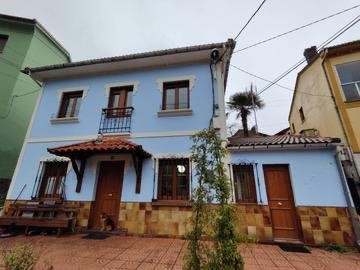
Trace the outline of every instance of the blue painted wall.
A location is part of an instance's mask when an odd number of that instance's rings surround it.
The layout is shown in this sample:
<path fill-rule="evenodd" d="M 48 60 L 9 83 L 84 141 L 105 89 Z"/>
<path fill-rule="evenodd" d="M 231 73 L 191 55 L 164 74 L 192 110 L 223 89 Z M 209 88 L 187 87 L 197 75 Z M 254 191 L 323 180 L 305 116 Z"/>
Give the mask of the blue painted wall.
<path fill-rule="evenodd" d="M 110 160 L 112 156 L 116 160 L 125 160 L 125 168 L 122 195 L 122 201 L 133 202 L 150 202 L 157 193 L 157 175 L 155 178 L 155 186 L 154 183 L 154 169 L 153 158 L 146 159 L 143 165 L 141 193 L 135 194 L 135 187 L 136 179 L 132 160 L 130 155 L 116 155 L 107 154 L 103 155 L 96 155 L 88 159 L 83 181 L 82 188 L 80 193 L 75 193 L 76 181 L 76 177 L 72 167 L 67 174 L 65 188 L 66 200 L 72 200 L 89 201 L 94 200 L 96 188 L 98 172 L 100 161 Z M 18 199 L 22 200 L 30 200 L 35 183 L 37 173 L 41 159 L 55 157 L 48 153 L 46 149 L 66 144 L 72 144 L 79 141 L 65 141 L 67 142 L 47 143 L 29 143 L 26 145 L 22 163 L 12 190 L 9 195 L 9 199 L 16 199 L 20 193 L 24 185 L 26 184 L 25 188 Z M 155 155 L 158 154 L 188 154 L 191 146 L 191 139 L 187 136 L 181 137 L 144 138 L 131 140 L 136 143 L 141 144 L 145 150 L 150 152 Z"/>
<path fill-rule="evenodd" d="M 208 127 L 209 121 L 212 114 L 212 102 L 211 79 L 208 64 L 197 64 L 195 65 L 181 66 L 162 69 L 150 70 L 99 76 L 78 78 L 69 80 L 47 82 L 42 95 L 38 112 L 34 122 L 30 137 L 35 138 L 73 136 L 81 136 L 97 134 L 101 116 L 101 109 L 107 107 L 108 99 L 105 94 L 105 85 L 111 83 L 133 81 L 140 81 L 137 93 L 133 97 L 133 104 L 134 110 L 132 120 L 131 133 L 175 131 L 185 131 L 198 130 Z M 165 117 L 158 117 L 157 114 L 161 109 L 162 99 L 162 93 L 158 90 L 157 79 L 161 78 L 181 76 L 187 75 L 195 75 L 196 78 L 194 86 L 190 93 L 190 106 L 193 111 L 193 115 L 189 116 Z M 59 108 L 58 89 L 79 87 L 80 86 L 89 86 L 88 92 L 81 104 L 79 115 L 80 123 L 64 124 L 50 124 L 50 118 L 56 116 Z"/>
<path fill-rule="evenodd" d="M 335 158 L 335 149 L 326 149 L 324 150 L 301 150 L 279 151 L 236 152 L 231 152 L 231 160 L 232 164 L 247 163 L 258 163 L 258 169 L 260 188 L 256 184 L 258 201 L 260 198 L 260 192 L 264 204 L 267 204 L 267 198 L 266 191 L 263 168 L 263 164 L 289 164 L 291 180 L 294 196 L 296 206 L 334 206 L 345 207 L 346 203 Z M 256 172 L 254 167 L 254 174 L 256 179 Z"/>

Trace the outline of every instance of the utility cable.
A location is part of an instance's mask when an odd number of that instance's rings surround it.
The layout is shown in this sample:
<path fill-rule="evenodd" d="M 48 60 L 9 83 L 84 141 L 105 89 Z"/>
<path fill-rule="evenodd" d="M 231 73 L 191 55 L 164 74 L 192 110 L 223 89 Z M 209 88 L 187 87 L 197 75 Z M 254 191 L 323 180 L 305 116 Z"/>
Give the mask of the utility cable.
<path fill-rule="evenodd" d="M 359 16 L 360 18 L 360 14 L 339 30 L 324 42 L 321 44 L 319 49 L 317 50 L 319 51 L 323 49 L 326 46 L 344 33 L 353 26 L 360 21 Z M 276 83 L 292 72 L 294 70 L 306 61 L 303 57 L 302 59 L 295 64 L 279 76 L 268 85 L 261 90 L 258 94 L 260 95 L 261 94 L 267 90 Z"/>
<path fill-rule="evenodd" d="M 251 21 L 261 8 L 264 4 L 266 1 L 267 0 L 263 0 L 263 1 L 260 5 L 248 20 L 246 23 L 235 37 L 234 40 L 236 40 L 245 29 Z"/>
<path fill-rule="evenodd" d="M 354 6 L 349 8 L 330 15 L 317 20 L 311 22 L 304 25 L 300 26 L 288 31 L 282 33 L 271 37 L 253 44 L 242 48 L 235 51 L 232 53 L 234 54 L 245 50 L 259 45 L 275 39 L 279 38 L 283 36 L 294 32 L 310 26 L 315 24 L 326 20 L 331 18 L 349 11 L 359 7 L 360 5 L 356 5 Z"/>

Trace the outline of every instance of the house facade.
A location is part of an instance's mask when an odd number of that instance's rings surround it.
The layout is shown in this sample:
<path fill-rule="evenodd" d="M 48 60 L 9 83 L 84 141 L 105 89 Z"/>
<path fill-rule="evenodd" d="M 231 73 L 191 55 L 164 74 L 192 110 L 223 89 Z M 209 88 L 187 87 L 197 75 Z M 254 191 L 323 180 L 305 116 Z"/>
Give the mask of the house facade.
<path fill-rule="evenodd" d="M 355 209 L 350 195 L 337 152 L 340 143 L 340 139 L 317 137 L 306 137 L 299 135 L 276 135 L 265 137 L 231 137 L 228 146 L 231 158 L 231 177 L 233 184 L 233 200 L 238 205 L 240 217 L 240 228 L 242 232 L 255 235 L 257 239 L 264 241 L 302 242 L 308 245 L 322 245 L 336 242 L 340 245 L 352 246 L 357 242 L 359 225 Z"/>
<path fill-rule="evenodd" d="M 14 171 L 25 136 L 28 125 L 40 90 L 40 86 L 28 76 L 22 73 L 21 70 L 29 65 L 33 67 L 70 62 L 70 55 L 61 45 L 40 23 L 35 20 L 11 16 L 0 14 L 0 106 L 0 138 L 2 142 L 0 146 L 0 181 L 4 181 L 4 183 L 9 183 Z"/>
<path fill-rule="evenodd" d="M 360 209 L 360 182 L 359 178 L 360 166 L 360 81 L 360 40 L 325 48 L 318 53 L 316 47 L 312 47 L 305 50 L 304 55 L 308 62 L 307 66 L 302 70 L 298 74 L 293 98 L 290 110 L 289 121 L 292 133 L 297 134 L 328 136 L 340 138 L 346 147 L 342 149 L 343 154 L 342 160 L 345 171 L 353 197 L 358 209 Z"/>
<path fill-rule="evenodd" d="M 192 189 L 196 182 L 189 156 L 192 143 L 190 136 L 210 125 L 218 129 L 223 139 L 226 139 L 224 93 L 230 59 L 235 43 L 230 40 L 224 43 L 188 47 L 45 67 L 26 69 L 32 78 L 41 81 L 43 85 L 20 156 L 7 197 L 7 206 L 12 202 L 35 202 L 54 201 L 67 204 L 80 201 L 81 206 L 77 226 L 85 228 L 99 228 L 100 216 L 103 212 L 110 216 L 118 227 L 127 229 L 129 233 L 167 235 L 184 235 L 191 212 L 190 198 Z"/>

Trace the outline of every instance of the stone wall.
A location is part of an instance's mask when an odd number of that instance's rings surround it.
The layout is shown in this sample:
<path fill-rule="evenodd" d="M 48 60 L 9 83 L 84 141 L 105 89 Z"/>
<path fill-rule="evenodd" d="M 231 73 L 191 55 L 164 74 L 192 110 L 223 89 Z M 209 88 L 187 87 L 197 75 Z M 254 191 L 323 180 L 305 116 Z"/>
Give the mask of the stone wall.
<path fill-rule="evenodd" d="M 313 245 L 320 245 L 332 243 L 336 243 L 340 245 L 351 246 L 355 246 L 355 238 L 353 233 L 352 226 L 347 208 L 337 207 L 319 207 L 311 206 L 309 207 L 301 206 L 297 208 L 298 214 L 300 218 L 304 241 L 306 244 Z"/>

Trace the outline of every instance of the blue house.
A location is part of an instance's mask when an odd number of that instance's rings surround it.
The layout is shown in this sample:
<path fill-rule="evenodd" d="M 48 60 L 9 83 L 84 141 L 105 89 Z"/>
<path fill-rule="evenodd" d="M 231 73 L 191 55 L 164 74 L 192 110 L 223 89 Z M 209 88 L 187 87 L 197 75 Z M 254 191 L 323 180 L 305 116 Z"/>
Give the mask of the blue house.
<path fill-rule="evenodd" d="M 189 219 L 192 213 L 191 202 L 191 193 L 196 184 L 194 167 L 189 158 L 192 142 L 190 136 L 209 126 L 216 128 L 223 140 L 227 140 L 224 96 L 231 56 L 235 45 L 233 39 L 227 42 L 157 51 L 35 68 L 29 68 L 24 71 L 34 79 L 43 82 L 43 87 L 36 106 L 8 193 L 5 211 L 9 217 L 13 205 L 30 205 L 25 214 L 31 216 L 33 207 L 56 209 L 76 207 L 80 210 L 76 217 L 76 227 L 80 229 L 98 229 L 102 227 L 101 215 L 105 213 L 119 229 L 126 229 L 129 233 L 145 235 L 183 236 L 189 228 Z M 336 157 L 339 140 L 330 138 L 307 138 L 292 135 L 264 136 L 254 138 L 230 138 L 228 146 L 230 153 L 227 162 L 233 195 L 232 202 L 236 204 L 239 220 L 238 227 L 241 232 L 255 235 L 259 241 L 281 241 L 311 244 L 320 244 L 334 242 L 345 245 L 353 245 L 355 238 L 352 219 L 352 202 L 347 195 L 348 190 Z"/>
<path fill-rule="evenodd" d="M 94 229 L 101 227 L 100 214 L 105 213 L 111 217 L 117 227 L 124 228 L 133 233 L 171 235 L 184 235 L 188 219 L 191 214 L 190 197 L 195 180 L 190 160 L 191 135 L 211 125 L 219 130 L 222 138 L 226 140 L 224 95 L 230 60 L 235 42 L 229 39 L 227 42 L 157 51 L 29 69 L 24 70 L 34 79 L 44 83 L 21 153 L 7 197 L 7 202 L 46 202 L 53 201 L 64 204 L 81 203 L 77 226 Z"/>

